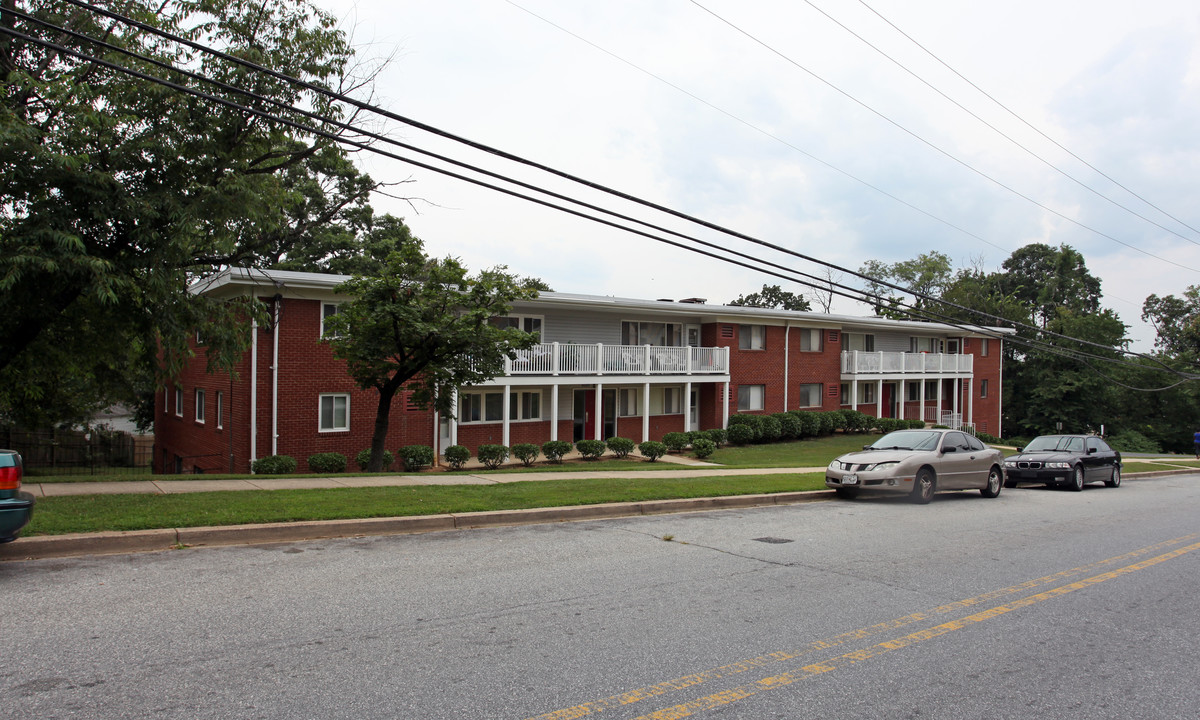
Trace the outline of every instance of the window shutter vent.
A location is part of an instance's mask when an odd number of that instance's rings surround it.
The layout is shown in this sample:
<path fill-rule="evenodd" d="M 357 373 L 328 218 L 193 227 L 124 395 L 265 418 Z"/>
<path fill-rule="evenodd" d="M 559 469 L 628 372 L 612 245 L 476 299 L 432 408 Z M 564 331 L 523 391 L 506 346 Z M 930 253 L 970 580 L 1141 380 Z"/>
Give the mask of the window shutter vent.
<path fill-rule="evenodd" d="M 721 337 L 723 338 L 730 339 L 734 337 L 734 333 L 733 326 L 729 325 L 722 325 L 721 330 Z"/>

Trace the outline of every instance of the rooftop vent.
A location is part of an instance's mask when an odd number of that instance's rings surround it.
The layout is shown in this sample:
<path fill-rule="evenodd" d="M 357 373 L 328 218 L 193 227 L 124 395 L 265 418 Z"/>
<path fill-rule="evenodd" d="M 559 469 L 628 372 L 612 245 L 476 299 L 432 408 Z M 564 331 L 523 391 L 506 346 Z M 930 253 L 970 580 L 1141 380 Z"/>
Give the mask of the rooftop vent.
<path fill-rule="evenodd" d="M 707 298 L 691 297 L 693 298 L 686 298 L 679 300 L 680 303 L 701 304 L 707 304 Z"/>

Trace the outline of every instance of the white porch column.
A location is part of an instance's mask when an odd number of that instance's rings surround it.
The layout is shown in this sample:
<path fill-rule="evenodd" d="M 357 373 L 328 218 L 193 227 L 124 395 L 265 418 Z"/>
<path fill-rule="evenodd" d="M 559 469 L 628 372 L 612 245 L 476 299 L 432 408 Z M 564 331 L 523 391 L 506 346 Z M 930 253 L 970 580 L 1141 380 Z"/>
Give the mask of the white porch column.
<path fill-rule="evenodd" d="M 691 398 L 692 384 L 689 380 L 685 385 L 682 403 L 685 415 L 685 432 L 689 432 L 696 429 L 691 426 L 692 412 Z"/>
<path fill-rule="evenodd" d="M 858 379 L 854 378 L 851 383 L 850 404 L 852 409 L 857 411 L 858 402 L 857 397 Z"/>
<path fill-rule="evenodd" d="M 957 418 L 960 413 L 961 389 L 961 381 L 958 377 L 952 380 L 953 386 L 953 390 L 954 394 L 952 411 Z"/>
<path fill-rule="evenodd" d="M 641 442 L 649 441 L 650 437 L 649 430 L 649 405 L 650 383 L 646 382 L 643 386 L 642 395 L 642 438 Z"/>
<path fill-rule="evenodd" d="M 919 418 L 924 422 L 925 420 L 924 411 L 926 404 L 926 381 L 923 376 L 920 381 L 919 400 Z"/>
<path fill-rule="evenodd" d="M 558 438 L 558 414 L 559 392 L 559 385 L 556 383 L 551 386 L 550 421 L 551 419 L 550 434 L 550 440 L 555 442 Z"/>
<path fill-rule="evenodd" d="M 969 378 L 965 380 L 967 393 L 967 421 L 971 423 L 972 427 L 974 427 L 973 407 L 973 393 L 972 389 L 973 381 Z"/>
<path fill-rule="evenodd" d="M 457 437 L 458 425 L 459 395 L 458 389 L 454 388 L 451 395 L 452 399 L 452 406 L 454 409 L 454 413 L 452 417 L 448 418 L 449 439 L 450 445 L 457 445 L 458 441 Z"/>
<path fill-rule="evenodd" d="M 935 423 L 936 424 L 941 422 L 941 412 L 943 411 L 944 401 L 943 392 L 944 394 L 944 378 L 939 377 L 937 381 L 937 405 Z"/>
<path fill-rule="evenodd" d="M 723 399 L 722 404 L 723 411 L 722 418 L 722 428 L 728 430 L 729 406 L 729 382 L 724 382 L 722 385 L 722 395 Z"/>
<path fill-rule="evenodd" d="M 503 385 L 503 391 L 502 416 L 502 444 L 507 448 L 510 444 L 510 412 L 511 398 L 509 385 Z"/>
<path fill-rule="evenodd" d="M 876 417 L 884 417 L 883 412 L 883 386 L 884 384 L 881 378 L 877 383 L 876 401 L 877 411 Z"/>
<path fill-rule="evenodd" d="M 594 433 L 594 439 L 603 440 L 603 431 L 602 402 L 603 394 L 603 384 L 597 381 L 595 395 L 594 420 L 595 424 Z"/>
<path fill-rule="evenodd" d="M 907 380 L 900 380 L 896 382 L 898 390 L 897 391 L 899 396 L 897 399 L 896 405 L 898 410 L 897 415 L 897 419 L 903 420 L 904 419 L 907 394 Z"/>

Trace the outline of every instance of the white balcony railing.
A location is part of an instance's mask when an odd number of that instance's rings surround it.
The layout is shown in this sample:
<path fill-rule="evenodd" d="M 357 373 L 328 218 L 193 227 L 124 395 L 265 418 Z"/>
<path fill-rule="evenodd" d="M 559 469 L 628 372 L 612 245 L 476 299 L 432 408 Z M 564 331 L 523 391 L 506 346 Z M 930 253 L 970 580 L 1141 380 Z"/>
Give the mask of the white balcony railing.
<path fill-rule="evenodd" d="M 973 355 L 966 354 L 878 352 L 846 351 L 841 353 L 841 374 L 864 375 L 894 374 L 969 375 L 973 373 Z"/>
<path fill-rule="evenodd" d="M 550 343 L 540 343 L 527 350 L 518 351 L 515 359 L 506 360 L 505 375 L 657 375 L 728 374 L 728 349 L 717 347 L 677 347 Z"/>

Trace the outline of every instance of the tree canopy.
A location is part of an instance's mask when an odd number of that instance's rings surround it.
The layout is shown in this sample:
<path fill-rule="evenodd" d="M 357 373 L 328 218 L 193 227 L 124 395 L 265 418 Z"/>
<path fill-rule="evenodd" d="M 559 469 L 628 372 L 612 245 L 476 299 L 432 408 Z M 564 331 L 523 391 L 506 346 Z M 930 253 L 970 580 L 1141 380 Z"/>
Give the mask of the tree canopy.
<path fill-rule="evenodd" d="M 807 298 L 784 290 L 778 285 L 768 285 L 764 284 L 761 291 L 739 296 L 736 300 L 729 302 L 730 306 L 740 306 L 798 311 L 809 311 L 811 307 Z"/>
<path fill-rule="evenodd" d="M 247 341 L 242 322 L 256 307 L 225 303 L 187 292 L 190 281 L 229 265 L 358 272 L 386 257 L 397 234 L 389 219 L 374 219 L 367 199 L 377 184 L 356 170 L 337 142 L 132 76 L 54 48 L 0 34 L 0 72 L 5 84 L 0 104 L 0 298 L 0 415 L 30 423 L 73 420 L 112 400 L 126 400 L 153 387 L 156 367 L 171 377 L 189 357 L 187 338 L 198 329 L 205 335 L 213 367 L 230 363 Z M 343 89 L 354 71 L 352 50 L 330 15 L 303 0 L 129 0 L 119 5 L 122 14 L 320 86 Z M 0 19 L 7 27 L 248 106 L 312 125 L 293 108 L 304 107 L 328 117 L 342 117 L 342 110 L 326 96 L 178 44 L 70 4 L 48 0 L 20 10 L 140 55 L 136 59 L 4 12 Z M 189 69 L 282 103 L 284 108 L 156 66 L 149 59 Z M 2 0 L 4 8 L 17 9 L 17 0 Z"/>
<path fill-rule="evenodd" d="M 442 413 L 453 417 L 452 394 L 457 387 L 476 384 L 503 374 L 505 356 L 535 344 L 537 335 L 509 327 L 501 328 L 491 321 L 508 313 L 514 300 L 536 297 L 538 291 L 527 281 L 520 280 L 499 267 L 472 275 L 454 258 L 438 260 L 425 257 L 419 240 L 411 239 L 389 256 L 378 274 L 356 277 L 336 288 L 355 299 L 339 306 L 339 312 L 327 321 L 327 341 L 332 345 L 335 356 L 345 361 L 349 373 L 362 388 L 377 390 L 378 400 L 369 471 L 381 470 L 393 398 L 401 388 L 408 387 L 416 404 L 436 407 Z"/>

